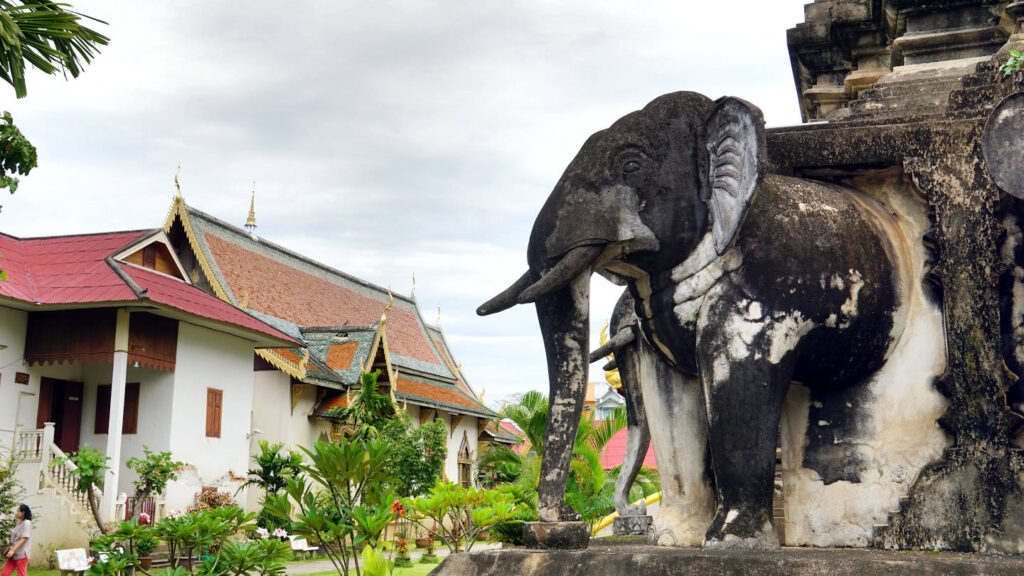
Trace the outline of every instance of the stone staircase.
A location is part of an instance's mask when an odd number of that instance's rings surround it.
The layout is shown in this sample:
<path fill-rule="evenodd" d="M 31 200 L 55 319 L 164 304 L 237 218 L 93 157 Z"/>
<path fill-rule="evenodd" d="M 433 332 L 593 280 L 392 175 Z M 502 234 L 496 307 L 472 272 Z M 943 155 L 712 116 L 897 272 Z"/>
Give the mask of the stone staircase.
<path fill-rule="evenodd" d="M 51 425 L 41 430 L 19 430 L 15 432 L 15 452 L 19 460 L 17 477 L 27 491 L 26 501 L 38 519 L 34 528 L 33 541 L 36 548 L 31 557 L 44 561 L 48 552 L 43 546 L 56 549 L 86 547 L 88 542 L 98 529 L 89 506 L 86 493 L 78 491 L 78 478 L 73 472 L 75 468 L 74 464 L 64 459 L 66 455 L 53 443 L 53 429 Z M 91 491 L 98 498 L 102 495 L 97 487 L 91 486 Z"/>

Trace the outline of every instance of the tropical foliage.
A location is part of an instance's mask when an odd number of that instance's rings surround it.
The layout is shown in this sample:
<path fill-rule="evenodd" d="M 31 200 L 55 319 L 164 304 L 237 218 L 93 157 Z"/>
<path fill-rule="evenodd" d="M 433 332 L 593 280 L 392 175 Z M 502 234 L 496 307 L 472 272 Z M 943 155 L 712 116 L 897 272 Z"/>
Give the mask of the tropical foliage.
<path fill-rule="evenodd" d="M 495 479 L 497 489 L 514 497 L 516 501 L 531 507 L 534 516 L 518 520 L 536 519 L 536 497 L 547 422 L 548 400 L 541 392 L 532 391 L 517 396 L 501 410 L 500 417 L 514 422 L 522 431 L 519 444 L 512 447 L 496 444 L 489 445 L 481 454 L 481 473 Z M 585 522 L 594 523 L 614 510 L 614 489 L 619 467 L 605 472 L 601 464 L 600 454 L 610 439 L 627 425 L 624 410 L 619 410 L 608 420 L 595 422 L 587 412 L 582 417 L 574 445 L 574 452 L 566 488 L 566 503 L 574 508 Z M 656 473 L 651 470 L 642 470 L 634 484 L 631 500 L 649 495 L 660 490 Z M 506 531 L 514 535 L 514 527 Z M 502 527 L 497 532 L 506 532 Z"/>
<path fill-rule="evenodd" d="M 479 535 L 493 526 L 511 519 L 515 516 L 517 506 L 510 494 L 464 487 L 454 483 L 446 482 L 437 484 L 427 496 L 405 499 L 403 503 L 407 512 L 406 517 L 424 529 L 433 537 L 440 537 L 452 553 L 471 550 Z"/>
<path fill-rule="evenodd" d="M 100 503 L 97 495 L 92 486 L 103 486 L 105 473 L 109 468 L 107 463 L 109 459 L 104 453 L 92 448 L 87 444 L 83 444 L 76 453 L 62 457 L 51 462 L 51 466 L 67 462 L 73 463 L 75 468 L 70 471 L 78 480 L 76 486 L 78 491 L 85 494 L 95 521 L 101 533 L 106 532 L 99 510 Z"/>
<path fill-rule="evenodd" d="M 53 2 L 49 0 L 0 0 L 0 77 L 14 88 L 17 98 L 27 96 L 25 73 L 28 65 L 48 74 L 61 72 L 76 78 L 98 53 L 99 47 L 109 44 L 109 38 L 83 25 L 83 19 L 103 24 L 106 23 L 71 10 L 70 4 Z"/>
<path fill-rule="evenodd" d="M 22 498 L 25 492 L 16 477 L 18 462 L 17 453 L 12 449 L 9 453 L 0 458 L 0 534 L 9 534 L 18 522 L 13 513 L 14 508 L 22 503 Z"/>
<path fill-rule="evenodd" d="M 191 512 L 187 514 L 175 513 L 154 525 L 139 524 L 135 519 L 122 522 L 113 530 L 93 541 L 92 549 L 104 555 L 105 559 L 91 567 L 88 573 L 97 576 L 128 576 L 139 573 L 148 574 L 139 559 L 153 549 L 161 538 L 167 543 L 166 555 L 171 567 L 156 573 L 162 576 L 179 576 L 197 573 L 210 576 L 249 575 L 279 575 L 285 573 L 285 562 L 291 558 L 290 545 L 278 538 L 238 539 L 239 535 L 253 528 L 254 514 L 244 512 L 235 506 Z"/>
<path fill-rule="evenodd" d="M 393 454 L 386 467 L 392 484 L 399 495 L 405 497 L 418 495 L 427 491 L 441 478 L 447 451 L 447 435 L 445 423 L 441 420 L 436 420 L 414 427 L 408 414 L 400 410 L 391 420 L 384 424 L 380 431 L 380 439 L 392 446 Z"/>
<path fill-rule="evenodd" d="M 378 437 L 382 428 L 395 416 L 397 410 L 390 396 L 378 393 L 378 379 L 381 373 L 379 370 L 371 373 L 363 373 L 361 377 L 360 388 L 347 407 L 331 409 L 325 415 L 329 417 L 349 422 L 356 430 L 348 436 L 354 439 L 363 440 Z"/>
<path fill-rule="evenodd" d="M 359 550 L 364 546 L 379 547 L 381 534 L 394 517 L 392 506 L 396 495 L 386 487 L 389 481 L 387 463 L 392 454 L 391 445 L 368 437 L 364 439 L 344 439 L 336 444 L 316 441 L 312 449 L 303 448 L 307 461 L 300 466 L 301 473 L 288 480 L 283 495 L 267 495 L 265 507 L 273 515 L 283 520 L 295 518 L 291 524 L 292 532 L 310 537 L 318 541 L 337 572 L 346 576 L 350 575 L 350 561 L 354 563 L 354 574 L 361 576 Z"/>
<path fill-rule="evenodd" d="M 999 69 L 1003 74 L 1005 76 L 1011 76 L 1016 71 L 1021 70 L 1024 65 L 1024 53 L 1016 50 L 1011 50 L 1010 55 L 1007 61 L 1000 65 Z"/>
<path fill-rule="evenodd" d="M 143 446 L 144 454 L 143 458 L 132 457 L 126 461 L 126 467 L 137 473 L 137 479 L 133 482 L 134 494 L 132 502 L 132 516 L 136 515 L 143 502 L 151 496 L 161 495 L 169 482 L 177 478 L 178 470 L 183 466 L 182 462 L 173 460 L 169 451 L 153 452 L 147 446 Z"/>
<path fill-rule="evenodd" d="M 260 453 L 253 457 L 254 466 L 248 470 L 248 477 L 246 481 L 237 491 L 236 495 L 247 487 L 255 487 L 261 489 L 264 494 L 264 503 L 267 495 L 276 495 L 282 492 L 287 485 L 287 481 L 299 473 L 302 460 L 301 454 L 286 450 L 283 444 L 279 443 L 272 444 L 262 439 L 259 443 Z M 272 529 L 286 526 L 288 522 L 277 518 L 271 515 L 265 510 L 261 509 L 256 523 L 261 527 Z"/>

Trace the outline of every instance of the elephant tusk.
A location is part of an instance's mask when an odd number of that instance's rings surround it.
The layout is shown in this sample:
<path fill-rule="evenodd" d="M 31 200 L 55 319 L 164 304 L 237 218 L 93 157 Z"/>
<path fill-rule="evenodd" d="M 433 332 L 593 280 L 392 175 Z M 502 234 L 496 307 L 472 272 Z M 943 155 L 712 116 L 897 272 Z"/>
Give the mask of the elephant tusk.
<path fill-rule="evenodd" d="M 536 273 L 531 270 L 527 270 L 523 275 L 504 291 L 477 308 L 477 315 L 484 316 L 503 311 L 517 304 L 517 299 L 524 290 L 536 281 L 538 277 Z"/>
<path fill-rule="evenodd" d="M 552 269 L 519 295 L 517 303 L 524 304 L 533 302 L 545 295 L 560 289 L 566 286 L 588 268 L 602 251 L 605 245 L 587 245 L 577 247 L 568 252 Z"/>
<path fill-rule="evenodd" d="M 628 326 L 616 332 L 615 335 L 604 344 L 590 353 L 590 362 L 593 363 L 615 352 L 622 347 L 635 341 L 636 336 L 632 326 Z"/>

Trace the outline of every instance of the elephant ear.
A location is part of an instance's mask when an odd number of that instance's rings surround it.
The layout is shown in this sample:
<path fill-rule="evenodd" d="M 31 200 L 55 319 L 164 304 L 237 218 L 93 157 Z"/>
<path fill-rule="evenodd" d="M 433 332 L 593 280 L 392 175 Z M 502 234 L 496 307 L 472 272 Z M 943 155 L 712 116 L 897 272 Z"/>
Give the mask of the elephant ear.
<path fill-rule="evenodd" d="M 707 156 L 705 188 L 711 216 L 712 238 L 716 252 L 721 255 L 732 242 L 757 191 L 766 168 L 766 142 L 763 115 L 757 107 L 741 99 L 727 97 L 717 100 L 706 122 L 706 142 Z"/>

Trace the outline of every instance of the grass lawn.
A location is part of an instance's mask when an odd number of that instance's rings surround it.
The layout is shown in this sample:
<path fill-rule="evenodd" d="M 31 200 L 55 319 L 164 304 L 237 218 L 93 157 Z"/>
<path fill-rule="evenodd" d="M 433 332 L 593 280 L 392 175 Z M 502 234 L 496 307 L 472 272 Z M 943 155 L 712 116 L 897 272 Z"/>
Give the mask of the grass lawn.
<path fill-rule="evenodd" d="M 421 564 L 417 563 L 409 568 L 396 568 L 392 574 L 392 576 L 426 576 L 432 570 L 438 566 L 438 564 Z M 307 575 L 308 576 L 337 576 L 336 572 L 331 571 L 329 572 L 324 572 Z"/>

